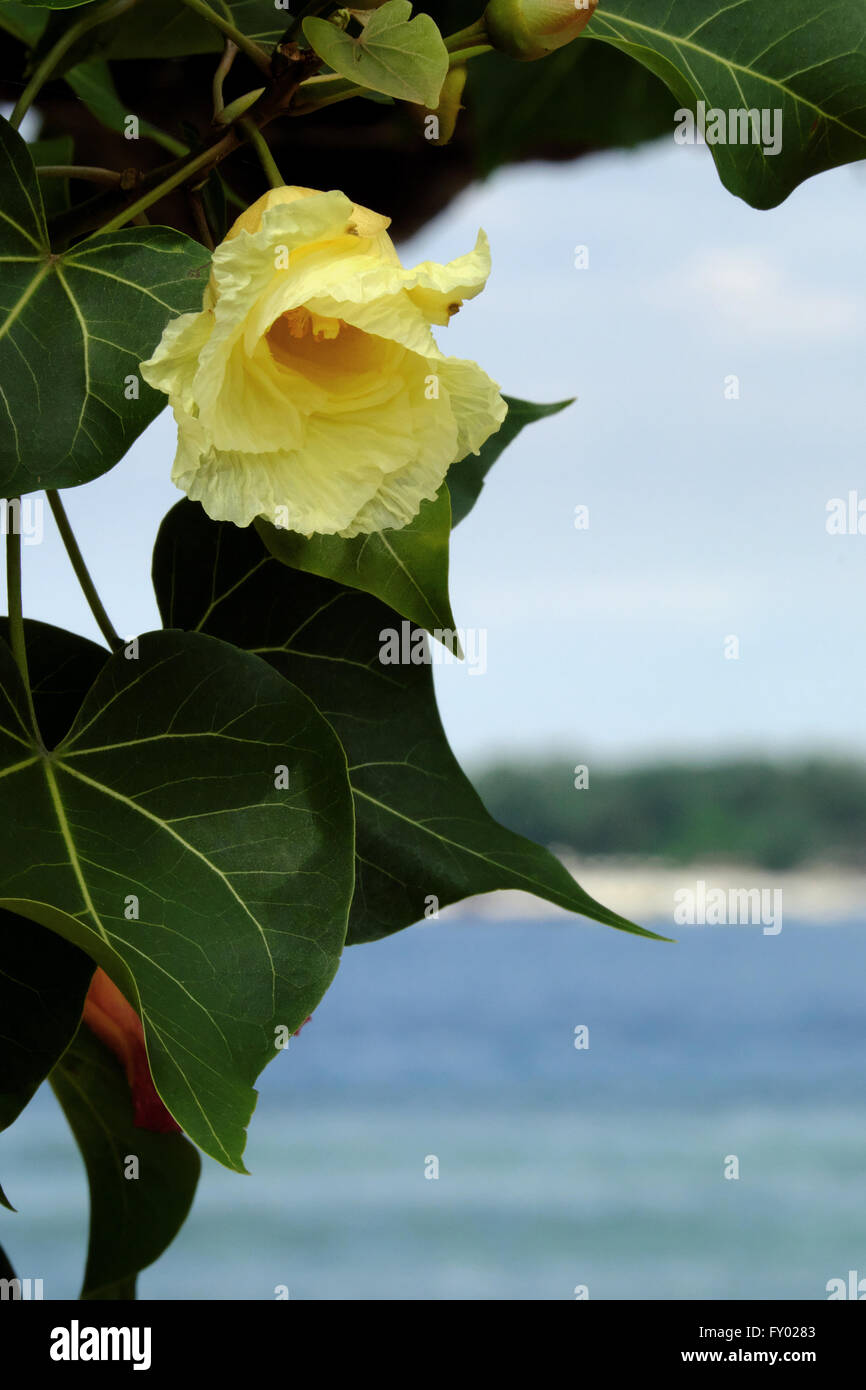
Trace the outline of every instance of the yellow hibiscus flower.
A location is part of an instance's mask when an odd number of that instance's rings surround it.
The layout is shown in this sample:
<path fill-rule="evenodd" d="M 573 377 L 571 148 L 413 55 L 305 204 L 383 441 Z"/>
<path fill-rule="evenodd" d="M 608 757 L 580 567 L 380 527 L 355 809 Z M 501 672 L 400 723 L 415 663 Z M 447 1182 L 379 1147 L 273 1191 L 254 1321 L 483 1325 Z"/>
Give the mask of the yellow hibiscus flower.
<path fill-rule="evenodd" d="M 409 523 L 424 500 L 435 497 L 450 464 L 477 450 L 504 420 L 506 409 L 497 385 L 473 362 L 444 356 L 430 331 L 483 289 L 490 270 L 489 247 L 482 231 L 472 252 L 444 266 L 429 262 L 404 269 L 386 230 L 390 219 L 352 203 L 343 193 L 282 186 L 267 193 L 240 216 L 216 251 L 201 313 L 184 314 L 167 325 L 155 354 L 140 366 L 145 381 L 168 395 L 179 429 L 172 480 L 213 518 L 245 526 L 260 515 L 305 535 L 336 534 L 347 537 Z"/>

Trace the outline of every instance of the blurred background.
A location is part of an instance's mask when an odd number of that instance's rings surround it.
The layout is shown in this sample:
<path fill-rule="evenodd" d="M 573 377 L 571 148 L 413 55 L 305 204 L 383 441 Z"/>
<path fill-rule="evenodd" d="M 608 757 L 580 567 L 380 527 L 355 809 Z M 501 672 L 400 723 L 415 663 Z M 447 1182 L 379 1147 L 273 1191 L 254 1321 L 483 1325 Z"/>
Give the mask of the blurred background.
<path fill-rule="evenodd" d="M 263 1077 L 247 1155 L 249 1179 L 226 1173 L 208 1160 L 192 1216 L 172 1249 L 139 1281 L 142 1297 L 271 1299 L 279 1285 L 299 1299 L 570 1299 L 585 1285 L 591 1299 L 825 1298 L 827 1280 L 866 1269 L 866 1096 L 862 1080 L 866 1041 L 864 624 L 865 536 L 827 532 L 828 505 L 866 488 L 863 466 L 863 167 L 822 174 L 772 212 L 755 212 L 722 189 L 707 148 L 676 147 L 671 133 L 659 141 L 564 163 L 528 159 L 470 185 L 459 147 L 420 227 L 404 223 L 403 260 L 447 260 L 469 249 L 480 225 L 491 238 L 494 269 L 488 289 L 439 336 L 446 351 L 478 359 L 509 394 L 543 402 L 578 397 L 569 410 L 527 428 L 490 474 L 480 503 L 453 536 L 452 595 L 458 625 L 487 630 L 487 669 L 436 668 L 443 721 L 455 749 L 498 818 L 558 849 L 591 893 L 677 942 L 641 941 L 510 895 L 464 904 L 387 941 L 353 949 L 313 1020 Z M 69 515 L 118 630 L 131 636 L 158 623 L 147 575 L 155 528 L 177 496 L 169 480 L 175 426 L 163 414 L 108 477 L 66 494 Z M 86 1228 L 86 1180 L 54 1100 L 45 1088 L 0 1145 L 4 1188 L 19 1211 L 2 1236 L 21 1277 L 44 1276 L 46 1298 L 75 1295 Z M 674 892 L 698 883 L 784 891 L 784 929 L 771 937 L 758 925 L 674 926 Z M 24 547 L 26 613 L 98 639 L 48 520 L 42 544 Z M 390 211 L 380 163 L 370 204 Z M 491 125 L 486 149 L 509 132 Z"/>

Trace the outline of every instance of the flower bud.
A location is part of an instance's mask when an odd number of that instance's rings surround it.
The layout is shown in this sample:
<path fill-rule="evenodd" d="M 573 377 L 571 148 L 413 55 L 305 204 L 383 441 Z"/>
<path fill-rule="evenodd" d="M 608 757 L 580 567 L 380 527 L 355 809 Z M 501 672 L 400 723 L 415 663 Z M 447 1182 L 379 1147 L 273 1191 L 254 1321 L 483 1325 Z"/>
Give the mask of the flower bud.
<path fill-rule="evenodd" d="M 440 146 L 446 145 L 451 139 L 454 133 L 460 111 L 464 109 L 461 104 L 461 100 L 467 77 L 466 65 L 457 65 L 450 69 L 441 88 L 439 104 L 435 113 L 438 119 L 438 134 L 434 143 Z"/>
<path fill-rule="evenodd" d="M 563 46 L 581 33 L 593 15 L 598 0 L 490 0 L 483 16 L 489 41 L 494 48 L 518 60 L 527 61 L 538 59 Z"/>
<path fill-rule="evenodd" d="M 228 126 L 245 114 L 265 92 L 266 88 L 262 87 L 253 90 L 235 99 L 219 113 L 215 119 L 216 124 Z"/>

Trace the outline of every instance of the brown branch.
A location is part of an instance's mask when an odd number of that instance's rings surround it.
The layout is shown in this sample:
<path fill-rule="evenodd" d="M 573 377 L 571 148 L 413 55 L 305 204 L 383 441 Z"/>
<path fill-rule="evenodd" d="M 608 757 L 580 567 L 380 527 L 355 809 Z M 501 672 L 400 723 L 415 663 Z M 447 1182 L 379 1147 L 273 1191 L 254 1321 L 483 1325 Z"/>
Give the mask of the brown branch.
<path fill-rule="evenodd" d="M 63 242 L 74 236 L 95 230 L 102 224 L 119 216 L 126 205 L 131 207 L 147 193 L 153 191 L 192 162 L 186 155 L 143 176 L 138 182 L 135 199 L 119 198 L 113 189 L 52 218 L 48 228 L 52 242 Z M 284 112 L 290 105 L 300 85 L 321 66 L 321 59 L 312 52 L 296 50 L 286 55 L 290 65 L 284 73 L 273 79 L 266 93 L 246 114 L 260 130 Z M 212 139 L 195 157 L 196 167 L 191 172 L 199 183 L 224 159 L 242 145 L 249 143 L 247 136 L 233 126 L 227 131 L 217 129 Z M 209 151 L 210 158 L 201 159 Z"/>

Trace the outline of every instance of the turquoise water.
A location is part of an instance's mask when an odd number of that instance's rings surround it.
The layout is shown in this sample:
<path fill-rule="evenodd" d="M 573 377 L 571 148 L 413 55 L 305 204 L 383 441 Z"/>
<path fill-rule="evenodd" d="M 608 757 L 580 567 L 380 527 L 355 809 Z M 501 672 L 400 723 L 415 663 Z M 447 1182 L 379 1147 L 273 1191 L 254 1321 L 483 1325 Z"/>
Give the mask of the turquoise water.
<path fill-rule="evenodd" d="M 311 1023 L 264 1075 L 247 1153 L 250 1178 L 229 1174 L 208 1160 L 193 1213 L 175 1245 L 139 1282 L 142 1297 L 269 1299 L 284 1284 L 293 1299 L 570 1299 L 585 1284 L 592 1298 L 639 1299 L 826 1298 L 825 1283 L 855 1268 L 866 1277 L 866 998 L 866 933 L 862 926 L 786 926 L 777 938 L 750 927 L 682 928 L 676 947 L 641 941 L 588 924 L 538 925 L 442 921 L 346 953 L 340 975 Z M 86 1182 L 52 1097 L 44 1092 L 0 1143 L 0 1172 L 19 1214 L 0 1213 L 0 1236 L 20 1274 L 44 1275 L 46 1298 L 75 1295 L 86 1234 Z M 575 1050 L 574 1028 L 588 1025 L 590 1048 Z M 739 1180 L 723 1177 L 728 1155 L 739 1159 Z M 439 1179 L 424 1178 L 430 1155 L 439 1159 Z"/>

